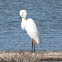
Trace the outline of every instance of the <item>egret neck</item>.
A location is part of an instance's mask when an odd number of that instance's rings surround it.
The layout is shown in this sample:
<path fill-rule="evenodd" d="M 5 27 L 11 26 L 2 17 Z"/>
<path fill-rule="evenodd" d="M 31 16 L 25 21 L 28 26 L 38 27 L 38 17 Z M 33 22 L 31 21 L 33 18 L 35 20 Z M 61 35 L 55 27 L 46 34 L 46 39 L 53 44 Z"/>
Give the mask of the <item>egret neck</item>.
<path fill-rule="evenodd" d="M 24 16 L 23 19 L 27 22 L 26 18 Z"/>

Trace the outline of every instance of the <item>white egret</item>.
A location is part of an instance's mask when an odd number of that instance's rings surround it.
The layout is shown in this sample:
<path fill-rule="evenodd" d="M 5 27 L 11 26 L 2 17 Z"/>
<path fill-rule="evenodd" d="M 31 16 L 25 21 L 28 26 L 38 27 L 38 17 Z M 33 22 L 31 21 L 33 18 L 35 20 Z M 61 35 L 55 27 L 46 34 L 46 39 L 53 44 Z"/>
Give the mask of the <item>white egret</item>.
<path fill-rule="evenodd" d="M 35 41 L 37 42 L 37 44 L 41 44 L 41 37 L 39 32 L 34 21 L 30 18 L 29 17 L 26 21 L 27 11 L 26 10 L 22 10 L 20 11 L 20 15 L 22 18 L 21 27 L 24 31 L 24 28 L 27 32 L 29 36 L 32 40 L 32 50 L 33 52 L 33 45 L 34 43 L 34 53 L 35 51 Z M 34 42 L 33 41 L 34 40 L 35 40 Z"/>

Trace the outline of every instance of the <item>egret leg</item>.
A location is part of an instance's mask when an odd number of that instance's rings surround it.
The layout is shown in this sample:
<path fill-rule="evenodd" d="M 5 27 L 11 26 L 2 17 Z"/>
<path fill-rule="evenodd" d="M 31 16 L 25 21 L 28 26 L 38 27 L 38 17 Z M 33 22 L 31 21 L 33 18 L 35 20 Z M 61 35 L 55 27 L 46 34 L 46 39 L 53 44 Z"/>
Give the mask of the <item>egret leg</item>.
<path fill-rule="evenodd" d="M 34 42 L 34 53 L 35 51 L 35 40 Z"/>
<path fill-rule="evenodd" d="M 32 40 L 32 53 L 33 51 L 33 38 Z"/>

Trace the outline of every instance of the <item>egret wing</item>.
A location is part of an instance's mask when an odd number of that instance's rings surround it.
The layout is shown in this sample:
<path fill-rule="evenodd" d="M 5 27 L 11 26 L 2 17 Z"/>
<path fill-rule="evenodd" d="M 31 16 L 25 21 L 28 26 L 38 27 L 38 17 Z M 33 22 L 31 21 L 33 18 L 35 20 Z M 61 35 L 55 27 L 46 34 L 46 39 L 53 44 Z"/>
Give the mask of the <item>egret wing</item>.
<path fill-rule="evenodd" d="M 27 18 L 26 28 L 25 28 L 28 34 L 31 38 L 32 39 L 34 39 L 39 45 L 41 42 L 41 37 L 36 25 L 34 21 L 30 18 L 28 20 Z"/>

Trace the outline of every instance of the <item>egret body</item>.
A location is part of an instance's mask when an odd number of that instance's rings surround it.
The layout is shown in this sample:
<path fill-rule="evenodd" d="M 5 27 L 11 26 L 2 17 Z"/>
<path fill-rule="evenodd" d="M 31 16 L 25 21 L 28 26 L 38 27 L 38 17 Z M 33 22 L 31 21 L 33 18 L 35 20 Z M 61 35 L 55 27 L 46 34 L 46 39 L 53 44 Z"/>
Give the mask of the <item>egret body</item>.
<path fill-rule="evenodd" d="M 35 51 L 35 42 L 36 40 L 37 44 L 41 44 L 41 37 L 36 25 L 34 21 L 30 18 L 29 17 L 26 21 L 27 11 L 26 10 L 22 10 L 20 11 L 20 15 L 22 18 L 21 27 L 24 31 L 24 28 L 27 32 L 29 36 L 32 40 L 32 52 L 33 50 L 33 43 L 34 45 L 34 53 Z M 34 39 L 34 43 L 33 41 Z"/>

